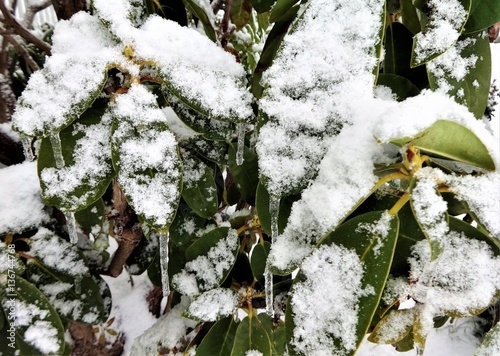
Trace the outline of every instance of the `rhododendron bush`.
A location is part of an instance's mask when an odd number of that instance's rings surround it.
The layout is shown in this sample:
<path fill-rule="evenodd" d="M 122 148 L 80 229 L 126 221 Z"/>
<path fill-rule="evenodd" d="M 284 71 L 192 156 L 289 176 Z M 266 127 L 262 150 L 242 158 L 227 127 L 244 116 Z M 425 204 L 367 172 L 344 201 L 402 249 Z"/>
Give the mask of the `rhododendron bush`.
<path fill-rule="evenodd" d="M 392 345 L 399 351 L 415 350 L 423 354 L 429 332 L 449 319 L 481 315 L 489 332 L 477 354 L 499 353 L 500 332 L 490 311 L 500 297 L 500 145 L 497 112 L 491 110 L 497 91 L 491 84 L 491 56 L 487 29 L 500 20 L 499 0 L 352 0 L 183 0 L 170 7 L 167 1 L 93 0 L 90 7 L 57 24 L 50 35 L 50 53 L 36 71 L 25 71 L 25 81 L 7 128 L 24 146 L 25 162 L 0 169 L 1 189 L 6 198 L 0 203 L 0 277 L 2 308 L 0 323 L 2 337 L 9 338 L 10 319 L 15 320 L 15 349 L 1 342 L 2 354 L 68 354 L 74 346 L 64 336 L 74 325 L 89 324 L 103 346 L 119 337 L 109 316 L 111 296 L 103 275 L 146 275 L 157 288 L 159 317 L 152 327 L 130 342 L 132 355 L 176 354 L 221 355 L 354 355 L 362 341 Z M 117 250 L 110 249 L 110 241 L 117 240 Z"/>

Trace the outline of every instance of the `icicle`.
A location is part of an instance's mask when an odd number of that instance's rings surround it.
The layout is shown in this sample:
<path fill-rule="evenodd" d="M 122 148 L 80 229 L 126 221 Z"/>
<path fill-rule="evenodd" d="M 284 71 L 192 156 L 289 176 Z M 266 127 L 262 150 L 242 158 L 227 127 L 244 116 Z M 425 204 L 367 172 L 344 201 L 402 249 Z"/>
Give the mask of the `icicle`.
<path fill-rule="evenodd" d="M 23 148 L 24 154 L 26 161 L 27 161 L 31 162 L 35 160 L 35 158 L 33 154 L 32 145 L 32 138 L 28 137 L 23 137 L 22 136 L 21 141 Z"/>
<path fill-rule="evenodd" d="M 244 142 L 245 138 L 246 128 L 245 124 L 244 124 L 239 123 L 237 127 L 237 133 L 238 137 L 237 146 L 236 161 L 237 165 L 242 165 L 244 161 Z"/>
<path fill-rule="evenodd" d="M 73 212 L 65 212 L 65 214 L 67 222 L 68 233 L 70 238 L 70 242 L 74 244 L 78 243 L 78 237 L 76 225 L 76 221 L 75 216 Z"/>
<path fill-rule="evenodd" d="M 62 152 L 62 148 L 61 141 L 58 133 L 50 136 L 50 139 L 53 151 L 54 158 L 56 163 L 56 167 L 59 169 L 63 168 L 65 165 L 64 158 Z"/>
<path fill-rule="evenodd" d="M 160 248 L 160 256 L 161 272 L 161 276 L 163 295 L 167 299 L 170 293 L 169 280 L 168 272 L 169 252 L 168 244 L 169 242 L 169 238 L 168 234 L 160 234 L 159 238 Z"/>
<path fill-rule="evenodd" d="M 279 233 L 279 228 L 278 223 L 279 213 L 280 197 L 271 194 L 269 204 L 269 211 L 271 218 L 271 240 L 273 245 Z M 265 275 L 266 312 L 269 316 L 274 317 L 274 307 L 273 284 L 273 276 L 268 267 L 266 265 Z"/>

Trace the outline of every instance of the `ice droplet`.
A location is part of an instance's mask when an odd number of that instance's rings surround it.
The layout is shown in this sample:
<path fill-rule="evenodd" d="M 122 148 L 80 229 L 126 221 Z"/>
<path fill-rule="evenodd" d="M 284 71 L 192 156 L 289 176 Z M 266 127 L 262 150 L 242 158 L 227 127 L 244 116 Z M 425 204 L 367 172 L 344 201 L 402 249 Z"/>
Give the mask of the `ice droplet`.
<path fill-rule="evenodd" d="M 237 125 L 237 131 L 238 139 L 237 144 L 236 161 L 237 165 L 242 165 L 244 161 L 244 145 L 246 129 L 245 124 L 241 123 Z"/>
<path fill-rule="evenodd" d="M 169 238 L 168 234 L 160 234 L 159 238 L 160 250 L 161 277 L 162 285 L 163 297 L 168 298 L 170 291 L 168 271 L 169 253 L 168 242 L 169 244 Z"/>
<path fill-rule="evenodd" d="M 271 194 L 269 202 L 269 211 L 271 218 L 271 241 L 273 245 L 279 233 L 278 225 L 280 198 L 277 196 Z M 270 270 L 268 266 L 266 266 L 265 273 L 265 287 L 266 309 L 266 313 L 273 318 L 274 314 L 274 307 L 273 284 L 273 275 Z"/>
<path fill-rule="evenodd" d="M 30 137 L 23 137 L 22 136 L 21 141 L 23 148 L 25 159 L 30 162 L 34 161 L 35 159 L 32 148 L 32 138 Z"/>

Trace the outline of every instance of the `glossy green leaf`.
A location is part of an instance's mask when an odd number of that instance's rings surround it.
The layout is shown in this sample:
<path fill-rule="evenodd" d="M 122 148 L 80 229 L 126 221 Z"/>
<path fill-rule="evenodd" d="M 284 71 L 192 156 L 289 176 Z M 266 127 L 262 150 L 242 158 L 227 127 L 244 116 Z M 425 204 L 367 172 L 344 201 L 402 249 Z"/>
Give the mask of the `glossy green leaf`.
<path fill-rule="evenodd" d="M 251 0 L 251 3 L 256 12 L 260 14 L 269 11 L 276 1 L 277 0 Z"/>
<path fill-rule="evenodd" d="M 461 6 L 466 12 L 466 16 L 458 18 L 448 19 L 442 17 L 444 16 L 437 11 L 443 11 L 443 9 L 430 8 L 429 20 L 427 22 L 424 29 L 413 38 L 413 48 L 411 60 L 411 66 L 414 67 L 424 64 L 446 52 L 456 41 L 463 30 L 468 18 L 471 7 L 471 0 L 459 0 Z M 431 41 L 426 37 L 434 36 Z M 454 37 L 454 33 L 456 33 L 456 37 Z M 452 30 L 456 31 L 453 33 Z"/>
<path fill-rule="evenodd" d="M 107 312 L 98 286 L 89 274 L 77 276 L 72 276 L 60 270 L 45 266 L 41 261 L 35 259 L 31 259 L 27 266 L 27 279 L 35 285 L 48 299 L 58 312 L 61 318 L 67 321 L 72 321 L 95 324 L 103 322 L 107 319 Z"/>
<path fill-rule="evenodd" d="M 244 356 L 248 351 L 253 350 L 258 351 L 264 355 L 271 355 L 271 342 L 268 333 L 256 315 L 254 316 L 247 316 L 240 322 L 236 331 L 235 338 L 238 341 L 234 343 L 231 353 L 231 356 Z"/>
<path fill-rule="evenodd" d="M 250 19 L 252 10 L 252 5 L 251 0 L 233 0 L 230 13 L 230 18 L 233 24 L 236 26 L 237 30 L 241 29 L 247 24 Z"/>
<path fill-rule="evenodd" d="M 442 86 L 444 88 L 451 88 L 446 92 L 459 103 L 465 106 L 479 119 L 483 117 L 488 101 L 491 79 L 491 56 L 489 39 L 481 33 L 461 36 L 455 44 L 453 49 L 459 53 L 460 58 L 467 59 L 477 58 L 475 64 L 468 69 L 464 77 L 458 81 L 453 75 L 453 68 L 448 69 L 449 64 L 444 65 L 440 65 L 440 57 L 428 64 L 428 76 L 431 89 L 436 90 Z"/>
<path fill-rule="evenodd" d="M 486 147 L 474 133 L 465 127 L 457 123 L 446 120 L 438 120 L 428 128 L 418 134 L 413 138 L 403 138 L 390 141 L 398 146 L 402 146 L 410 141 L 419 149 L 424 153 L 429 155 L 453 160 L 469 164 L 489 170 L 495 170 L 495 164 Z"/>
<path fill-rule="evenodd" d="M 28 355 L 32 356 L 52 354 L 53 355 L 62 354 L 65 348 L 64 333 L 64 326 L 58 314 L 54 308 L 44 295 L 32 284 L 20 277 L 16 275 L 14 291 L 6 289 L 2 286 L 0 292 L 2 312 L 7 316 L 5 326 L 0 332 L 0 336 L 3 340 L 0 344 L 0 351 L 5 355 Z M 20 314 L 24 317 L 16 320 L 15 332 L 12 335 L 10 331 L 10 320 L 9 317 L 11 312 Z M 44 335 L 44 339 L 40 339 L 40 334 Z M 13 343 L 14 348 L 8 346 Z M 16 339 L 10 339 L 11 335 Z M 12 304 L 14 300 L 16 304 Z"/>
<path fill-rule="evenodd" d="M 377 85 L 385 86 L 390 88 L 393 94 L 395 94 L 398 101 L 402 101 L 414 96 L 419 95 L 420 91 L 411 81 L 404 77 L 394 74 L 385 74 L 379 74 L 377 81 Z"/>
<path fill-rule="evenodd" d="M 41 143 L 38 159 L 38 171 L 42 193 L 42 198 L 45 204 L 53 206 L 65 211 L 76 211 L 84 209 L 93 203 L 103 195 L 115 175 L 111 162 L 110 141 L 110 118 L 104 115 L 104 108 L 90 108 L 74 123 L 59 133 L 65 166 L 61 168 L 57 167 L 51 140 L 45 137 Z"/>
<path fill-rule="evenodd" d="M 213 42 L 217 42 L 217 37 L 209 17 L 203 8 L 198 5 L 197 1 L 191 0 L 183 0 L 186 9 L 198 19 L 199 19 L 203 26 L 205 33 Z"/>
<path fill-rule="evenodd" d="M 258 158 L 255 152 L 245 146 L 244 149 L 244 160 L 243 164 L 239 165 L 236 162 L 236 149 L 234 145 L 230 143 L 228 154 L 229 158 L 228 159 L 229 168 L 236 183 L 237 187 L 241 193 L 242 196 L 248 204 L 255 205 L 255 199 L 257 187 L 259 183 L 258 168 Z"/>
<path fill-rule="evenodd" d="M 263 245 L 259 243 L 253 248 L 251 256 L 251 264 L 252 270 L 254 277 L 262 282 L 262 277 L 263 278 L 266 265 L 267 257 L 269 253 L 271 247 L 270 243 L 266 241 Z"/>
<path fill-rule="evenodd" d="M 407 79 L 420 89 L 426 88 L 429 85 L 426 72 L 425 67 L 410 68 L 413 40 L 413 34 L 402 23 L 394 22 L 387 27 L 384 43 L 385 54 L 383 66 L 384 74 L 393 74 L 398 75 Z"/>
<path fill-rule="evenodd" d="M 158 286 L 162 286 L 162 281 L 159 251 L 160 250 L 158 250 L 151 264 L 147 269 L 147 273 L 148 277 L 153 284 L 153 285 Z M 171 277 L 170 274 L 170 270 L 171 260 L 169 260 L 169 277 Z"/>
<path fill-rule="evenodd" d="M 277 0 L 271 11 L 269 21 L 272 23 L 277 22 L 288 21 L 292 15 L 293 18 L 299 9 L 292 9 L 294 8 L 298 8 L 298 6 L 294 6 L 301 0 Z"/>
<path fill-rule="evenodd" d="M 464 33 L 470 33 L 486 29 L 496 23 L 500 21 L 500 2 L 496 0 L 472 0 L 471 8 L 468 20 L 465 26 Z"/>
<path fill-rule="evenodd" d="M 206 220 L 195 213 L 192 210 L 182 199 L 180 203 L 175 217 L 170 227 L 169 232 L 169 236 L 171 241 L 178 246 L 180 246 L 188 243 L 192 240 L 196 238 L 196 234 L 204 225 Z"/>
<path fill-rule="evenodd" d="M 269 211 L 269 194 L 265 186 L 262 182 L 259 182 L 256 193 L 256 197 L 255 204 L 259 218 L 260 223 L 263 230 L 269 235 L 271 234 L 271 217 Z M 288 218 L 291 212 L 292 204 L 296 201 L 300 199 L 300 195 L 290 195 L 290 196 L 281 197 L 280 201 L 278 221 L 278 229 L 279 233 L 282 233 L 288 221 Z"/>
<path fill-rule="evenodd" d="M 448 214 L 452 216 L 455 216 L 464 214 L 468 213 L 468 209 L 465 203 L 462 202 L 456 198 L 455 194 L 447 192 L 442 192 L 441 195 L 446 202 L 448 207 Z"/>
<path fill-rule="evenodd" d="M 235 336 L 238 324 L 231 315 L 230 316 L 219 320 L 215 323 L 205 336 L 196 350 L 196 355 L 201 356 L 226 356 L 231 354 L 231 351 L 235 342 Z"/>
<path fill-rule="evenodd" d="M 500 241 L 496 238 L 486 235 L 472 225 L 465 222 L 459 219 L 449 216 L 449 224 L 450 230 L 462 233 L 469 238 L 477 240 L 482 241 L 488 244 L 492 250 L 495 256 L 500 255 Z"/>
<path fill-rule="evenodd" d="M 180 120 L 190 128 L 196 132 L 201 134 L 206 138 L 210 140 L 225 141 L 229 141 L 236 130 L 236 125 L 233 123 L 215 120 L 213 120 L 188 106 L 172 94 L 165 88 L 163 88 L 162 92 L 171 108 Z"/>
<path fill-rule="evenodd" d="M 157 252 L 159 249 L 159 245 L 158 241 L 159 237 L 157 234 L 151 234 L 149 240 L 143 237 L 128 258 L 127 257 L 126 263 L 128 266 L 128 272 L 132 275 L 141 275 L 152 264 Z"/>
<path fill-rule="evenodd" d="M 216 183 L 214 177 L 214 172 L 202 161 L 194 155 L 186 151 L 182 151 L 183 173 L 183 182 L 182 197 L 192 210 L 201 217 L 209 219 L 216 213 L 219 205 L 218 200 Z"/>
<path fill-rule="evenodd" d="M 228 227 L 219 227 L 212 230 L 205 234 L 197 240 L 187 248 L 185 256 L 187 261 L 191 261 L 199 256 L 206 255 L 212 247 L 214 247 L 220 240 L 224 239 L 228 235 L 229 229 Z"/>
<path fill-rule="evenodd" d="M 375 327 L 368 338 L 368 341 L 379 344 L 394 344 L 403 339 L 412 331 L 414 315 L 413 309 L 404 309 L 402 310 L 391 310 Z"/>
<path fill-rule="evenodd" d="M 95 200 L 95 202 L 84 209 L 76 212 L 74 217 L 82 229 L 86 234 L 92 233 L 95 237 L 101 230 L 104 223 L 106 219 L 104 203 L 102 199 Z"/>
<path fill-rule="evenodd" d="M 227 164 L 227 157 L 228 145 L 226 142 L 217 140 L 215 141 L 201 137 L 189 139 L 180 143 L 181 147 L 189 150 L 197 154 L 201 157 L 211 162 L 221 165 Z"/>
<path fill-rule="evenodd" d="M 285 324 L 283 321 L 279 320 L 276 325 L 271 317 L 265 313 L 260 313 L 258 316 L 259 321 L 265 329 L 271 341 L 271 356 L 280 356 L 285 354 L 286 340 L 285 328 Z"/>
<path fill-rule="evenodd" d="M 477 356 L 492 356 L 497 354 L 499 350 L 498 346 L 500 342 L 500 323 L 497 323 L 486 335 L 483 341 L 479 347 L 476 351 L 474 355 Z"/>
<path fill-rule="evenodd" d="M 420 21 L 415 7 L 413 4 L 412 0 L 400 0 L 401 8 L 401 17 L 403 25 L 410 30 L 413 35 L 421 31 Z"/>

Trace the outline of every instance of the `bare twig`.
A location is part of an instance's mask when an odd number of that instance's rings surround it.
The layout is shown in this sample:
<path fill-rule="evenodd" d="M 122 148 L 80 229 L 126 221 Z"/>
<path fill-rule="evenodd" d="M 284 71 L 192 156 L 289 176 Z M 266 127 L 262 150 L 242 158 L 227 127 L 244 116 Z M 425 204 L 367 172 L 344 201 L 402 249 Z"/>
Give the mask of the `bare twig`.
<path fill-rule="evenodd" d="M 45 0 L 44 2 L 37 4 L 32 4 L 30 3 L 26 10 L 26 12 L 22 21 L 23 26 L 27 28 L 31 28 L 32 26 L 33 20 L 35 15 L 39 12 L 43 10 L 52 5 L 52 1 L 50 0 Z"/>
<path fill-rule="evenodd" d="M 0 9 L 4 17 L 6 25 L 11 28 L 12 28 L 14 32 L 43 51 L 48 55 L 52 54 L 51 53 L 51 46 L 45 42 L 34 35 L 18 22 L 13 16 L 7 8 L 4 1 L 0 1 Z"/>
<path fill-rule="evenodd" d="M 25 48 L 18 42 L 17 42 L 13 36 L 5 33 L 2 33 L 4 39 L 10 43 L 16 48 L 17 52 L 21 55 L 28 65 L 32 71 L 35 71 L 40 69 L 38 65 L 33 59 Z"/>
<path fill-rule="evenodd" d="M 229 24 L 230 20 L 230 13 L 233 1 L 234 0 L 226 0 L 226 2 L 224 10 L 224 15 L 220 25 L 220 32 L 222 36 L 221 42 L 222 48 L 226 48 L 230 34 Z"/>

